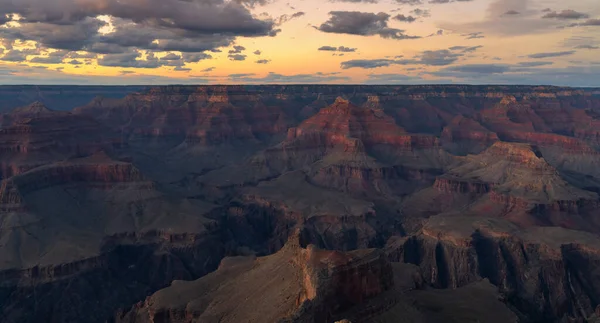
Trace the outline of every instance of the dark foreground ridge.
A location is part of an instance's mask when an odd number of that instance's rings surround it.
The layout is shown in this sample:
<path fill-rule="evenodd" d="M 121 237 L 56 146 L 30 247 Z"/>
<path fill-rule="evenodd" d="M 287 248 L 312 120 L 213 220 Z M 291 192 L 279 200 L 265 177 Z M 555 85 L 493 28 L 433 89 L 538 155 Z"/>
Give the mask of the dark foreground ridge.
<path fill-rule="evenodd" d="M 3 322 L 349 322 L 594 322 L 600 312 L 600 90 L 536 86 L 364 86 L 276 85 L 268 86 L 56 87 L 0 87 L 0 150 L 0 316 Z"/>

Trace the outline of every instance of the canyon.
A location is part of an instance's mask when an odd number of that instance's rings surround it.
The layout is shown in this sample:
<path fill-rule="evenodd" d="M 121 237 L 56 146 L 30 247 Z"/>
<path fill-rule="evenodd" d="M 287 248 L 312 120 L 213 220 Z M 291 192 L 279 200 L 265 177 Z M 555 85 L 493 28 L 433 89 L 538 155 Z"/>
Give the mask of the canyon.
<path fill-rule="evenodd" d="M 0 316 L 3 322 L 193 323 L 198 322 L 591 322 L 600 319 L 600 90 L 537 86 L 422 86 L 251 85 L 237 86 L 80 87 L 0 87 L 0 211 Z"/>

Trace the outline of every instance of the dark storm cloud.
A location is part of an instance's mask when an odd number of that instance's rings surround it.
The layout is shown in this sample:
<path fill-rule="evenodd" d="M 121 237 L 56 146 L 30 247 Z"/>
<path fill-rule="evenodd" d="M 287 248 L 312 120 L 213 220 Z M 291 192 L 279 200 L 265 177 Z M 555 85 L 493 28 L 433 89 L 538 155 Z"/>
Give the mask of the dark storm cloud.
<path fill-rule="evenodd" d="M 529 58 L 538 59 L 548 58 L 557 57 L 567 56 L 571 55 L 575 53 L 575 51 L 562 51 L 560 52 L 545 52 L 528 55 Z"/>
<path fill-rule="evenodd" d="M 388 27 L 388 22 L 391 16 L 389 14 L 381 12 L 376 14 L 374 13 L 354 11 L 330 11 L 330 19 L 316 28 L 321 31 L 328 33 L 347 34 L 365 36 L 373 36 L 378 35 L 383 38 L 399 39 L 415 39 L 420 37 L 416 36 L 406 35 L 403 30 Z"/>
<path fill-rule="evenodd" d="M 589 15 L 584 13 L 579 12 L 572 10 L 563 10 L 559 12 L 553 11 L 549 12 L 542 17 L 542 18 L 549 19 L 580 19 L 589 18 Z"/>

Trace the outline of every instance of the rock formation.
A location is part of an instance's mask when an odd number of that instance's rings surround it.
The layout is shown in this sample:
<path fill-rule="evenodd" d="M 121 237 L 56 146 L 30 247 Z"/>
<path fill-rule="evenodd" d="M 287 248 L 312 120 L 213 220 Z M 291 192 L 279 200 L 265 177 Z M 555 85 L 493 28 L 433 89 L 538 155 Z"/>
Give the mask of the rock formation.
<path fill-rule="evenodd" d="M 535 228 L 523 230 L 503 220 L 484 218 L 436 216 L 430 219 L 419 234 L 409 238 L 398 239 L 389 244 L 388 251 L 391 261 L 402 261 L 418 265 L 425 281 L 438 288 L 455 288 L 467 285 L 482 278 L 487 278 L 504 296 L 505 300 L 533 321 L 559 321 L 569 318 L 582 320 L 592 315 L 595 309 L 595 300 L 598 296 L 596 286 L 600 283 L 596 278 L 600 241 L 596 235 L 559 228 Z"/>
<path fill-rule="evenodd" d="M 319 250 L 313 246 L 301 248 L 297 241 L 290 240 L 283 249 L 273 255 L 261 258 L 245 257 L 225 258 L 217 271 L 196 281 L 188 282 L 178 281 L 134 306 L 131 311 L 118 315 L 115 321 L 132 323 L 159 322 L 181 323 L 202 321 L 209 322 L 216 320 L 223 322 L 235 322 L 242 320 L 249 322 L 304 322 L 329 321 L 338 313 L 390 289 L 394 283 L 391 265 L 381 251 L 373 250 L 360 250 L 349 253 Z"/>
<path fill-rule="evenodd" d="M 0 87 L 0 152 L 0 317 L 2 322 L 142 322 L 245 321 L 268 322 L 477 322 L 585 322 L 599 317 L 598 255 L 600 172 L 600 97 L 597 90 L 522 86 L 393 86 L 251 85 L 245 86 L 171 86 L 143 88 Z M 63 111 L 84 97 L 90 97 L 72 112 Z"/>

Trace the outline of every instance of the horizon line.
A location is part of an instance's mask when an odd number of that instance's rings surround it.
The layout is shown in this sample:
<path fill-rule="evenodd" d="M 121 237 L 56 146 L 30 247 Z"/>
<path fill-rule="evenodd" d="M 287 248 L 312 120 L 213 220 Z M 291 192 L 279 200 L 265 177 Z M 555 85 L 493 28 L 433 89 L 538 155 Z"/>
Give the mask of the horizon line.
<path fill-rule="evenodd" d="M 173 86 L 190 87 L 194 86 L 199 87 L 211 87 L 258 86 L 362 86 L 366 87 L 383 86 L 404 86 L 408 87 L 425 86 L 445 86 L 449 87 L 458 86 L 465 86 L 474 87 L 478 86 L 501 87 L 501 86 L 514 87 L 524 86 L 531 87 L 577 88 L 582 89 L 600 89 L 600 84 L 592 86 L 558 85 L 542 84 L 514 84 L 492 83 L 477 84 L 469 83 L 419 83 L 409 84 L 371 83 L 367 84 L 361 83 L 238 83 L 222 84 L 216 83 L 212 84 L 194 83 L 176 83 L 154 84 L 90 84 L 77 84 L 67 83 L 45 84 L 23 83 L 21 84 L 0 84 L 0 87 L 8 87 L 31 86 L 43 87 L 54 86 L 79 87 L 162 87 Z"/>

